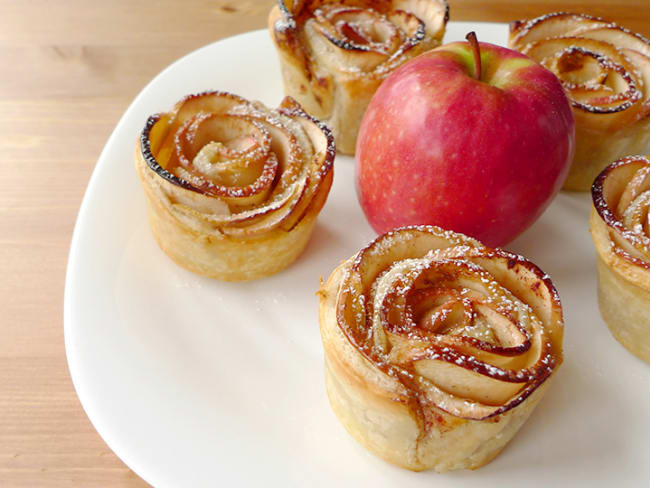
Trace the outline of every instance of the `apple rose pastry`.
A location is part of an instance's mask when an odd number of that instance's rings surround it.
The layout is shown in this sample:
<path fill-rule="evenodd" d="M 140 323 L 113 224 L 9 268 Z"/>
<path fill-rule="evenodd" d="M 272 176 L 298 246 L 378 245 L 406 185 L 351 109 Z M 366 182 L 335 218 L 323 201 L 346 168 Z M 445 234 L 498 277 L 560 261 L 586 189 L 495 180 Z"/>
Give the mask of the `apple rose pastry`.
<path fill-rule="evenodd" d="M 448 18 L 448 6 L 446 0 L 279 0 L 268 17 L 271 35 L 279 53 L 285 92 L 300 102 L 307 112 L 324 121 L 333 131 L 338 151 L 345 154 L 353 154 L 362 117 L 372 96 L 384 79 L 396 68 L 415 56 L 440 44 Z"/>
<path fill-rule="evenodd" d="M 650 362 L 650 213 L 650 158 L 642 156 L 631 156 L 612 163 L 598 176 L 592 188 L 593 204 L 590 221 L 590 229 L 597 253 L 598 293 L 600 312 L 614 337 L 631 352 L 643 360 Z"/>
<path fill-rule="evenodd" d="M 248 280 L 269 275 L 283 269 L 296 259 L 307 243 L 317 216 L 327 197 L 332 181 L 335 150 L 330 130 L 305 113 L 295 101 L 287 96 L 277 110 L 272 110 L 257 102 L 250 102 L 238 96 L 222 92 L 208 92 L 183 98 L 171 112 L 150 116 L 142 133 L 135 157 L 137 172 L 145 191 L 150 226 L 161 248 L 178 264 L 196 273 L 228 281 Z"/>
<path fill-rule="evenodd" d="M 509 45 L 534 59 L 553 72 L 561 81 L 573 106 L 576 128 L 576 153 L 563 189 L 587 191 L 598 173 L 612 161 L 630 154 L 643 153 L 650 150 L 650 41 L 611 22 L 583 14 L 553 13 L 528 21 L 518 21 L 511 24 Z"/>
<path fill-rule="evenodd" d="M 542 397 L 551 376 L 562 360 L 563 319 L 559 298 L 549 278 L 533 264 L 520 256 L 485 247 L 474 239 L 435 227 L 404 227 L 381 236 L 337 268 L 319 290 L 319 318 L 325 353 L 326 388 L 333 410 L 351 435 L 373 452 L 391 463 L 413 470 L 433 469 L 440 472 L 464 468 L 476 469 L 493 459 L 516 433 Z"/>

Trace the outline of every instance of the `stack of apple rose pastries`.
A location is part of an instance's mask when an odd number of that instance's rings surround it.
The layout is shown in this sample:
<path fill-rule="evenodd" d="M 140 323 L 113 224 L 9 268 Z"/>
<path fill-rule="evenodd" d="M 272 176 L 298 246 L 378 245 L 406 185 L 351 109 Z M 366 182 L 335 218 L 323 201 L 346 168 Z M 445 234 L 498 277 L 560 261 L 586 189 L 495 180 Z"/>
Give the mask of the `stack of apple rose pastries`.
<path fill-rule="evenodd" d="M 397 67 L 421 53 L 440 45 L 448 18 L 448 6 L 446 0 L 359 0 L 353 1 L 293 0 L 280 0 L 269 16 L 271 36 L 278 50 L 286 94 L 292 96 L 310 113 L 327 124 L 334 132 L 338 153 L 353 154 L 360 123 L 364 112 L 372 96 L 384 79 Z"/>
<path fill-rule="evenodd" d="M 229 281 L 249 280 L 275 273 L 293 262 L 306 245 L 318 214 L 328 195 L 333 175 L 334 144 L 329 130 L 309 116 L 290 98 L 286 98 L 277 111 L 228 93 L 211 92 L 185 97 L 170 112 L 150 117 L 141 135 L 140 143 L 136 149 L 136 168 L 145 192 L 150 226 L 159 245 L 174 261 L 193 272 Z"/>
<path fill-rule="evenodd" d="M 326 387 L 333 410 L 351 435 L 377 455 L 390 462 L 412 470 L 434 469 L 440 472 L 464 468 L 476 469 L 496 457 L 535 408 L 562 358 L 563 321 L 559 299 L 551 280 L 526 259 L 503 251 L 487 248 L 474 239 L 435 227 L 407 227 L 384 234 L 339 266 L 321 287 L 319 317 L 325 353 Z"/>
<path fill-rule="evenodd" d="M 587 191 L 598 174 L 611 162 L 631 154 L 642 154 L 650 151 L 650 41 L 611 22 L 582 14 L 554 13 L 531 20 L 515 22 L 511 26 L 509 45 L 534 59 L 550 70 L 559 78 L 571 100 L 576 121 L 576 155 L 564 188 L 571 190 Z"/>

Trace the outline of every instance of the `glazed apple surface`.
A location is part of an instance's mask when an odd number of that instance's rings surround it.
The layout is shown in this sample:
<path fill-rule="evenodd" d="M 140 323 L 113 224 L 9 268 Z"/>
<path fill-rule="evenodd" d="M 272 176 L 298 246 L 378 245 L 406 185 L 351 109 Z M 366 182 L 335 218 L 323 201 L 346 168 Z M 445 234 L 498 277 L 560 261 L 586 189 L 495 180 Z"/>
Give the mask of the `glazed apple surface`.
<path fill-rule="evenodd" d="M 575 129 L 571 108 L 560 83 L 552 73 L 520 53 L 488 43 L 478 43 L 474 37 L 472 42 L 451 43 L 423 54 L 398 69 L 382 84 L 372 100 L 362 122 L 356 152 L 356 182 L 359 201 L 372 227 L 379 233 L 404 225 L 431 224 L 473 236 L 494 247 L 507 244 L 535 221 L 558 192 L 564 181 L 574 152 Z"/>

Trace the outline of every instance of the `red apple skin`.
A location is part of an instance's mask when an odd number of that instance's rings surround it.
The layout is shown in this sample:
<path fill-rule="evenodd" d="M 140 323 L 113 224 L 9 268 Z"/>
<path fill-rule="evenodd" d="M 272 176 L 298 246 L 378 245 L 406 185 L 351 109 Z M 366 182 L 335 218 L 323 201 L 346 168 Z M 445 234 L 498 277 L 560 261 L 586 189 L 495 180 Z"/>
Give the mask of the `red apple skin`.
<path fill-rule="evenodd" d="M 520 53 L 487 43 L 479 43 L 483 68 L 481 81 L 474 78 L 474 64 L 469 43 L 450 43 L 423 54 L 404 65 L 387 78 L 373 97 L 362 121 L 356 151 L 356 182 L 359 201 L 371 226 L 379 233 L 404 225 L 433 224 L 472 236 L 492 247 L 505 245 L 531 225 L 541 214 L 561 188 L 573 157 L 575 133 L 571 107 L 559 82 L 552 73 Z"/>

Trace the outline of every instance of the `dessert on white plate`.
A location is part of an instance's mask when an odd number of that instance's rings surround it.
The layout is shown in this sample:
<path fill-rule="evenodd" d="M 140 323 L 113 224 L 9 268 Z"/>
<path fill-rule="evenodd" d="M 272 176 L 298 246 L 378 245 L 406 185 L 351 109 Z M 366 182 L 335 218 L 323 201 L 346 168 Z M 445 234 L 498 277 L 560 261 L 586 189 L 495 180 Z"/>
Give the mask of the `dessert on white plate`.
<path fill-rule="evenodd" d="M 641 359 L 650 362 L 650 227 L 649 223 L 650 193 L 650 159 L 645 156 L 631 156 L 613 163 L 604 170 L 595 181 L 592 189 L 593 205 L 590 221 L 590 230 L 597 253 L 598 285 L 598 298 L 601 314 L 613 335 L 624 347 Z"/>
<path fill-rule="evenodd" d="M 317 216 L 326 200 L 333 178 L 334 143 L 330 131 L 306 113 L 288 96 L 275 111 L 258 102 L 250 102 L 238 96 L 223 92 L 207 92 L 184 97 L 171 112 L 150 116 L 142 133 L 135 155 L 136 168 L 146 196 L 149 224 L 160 247 L 178 264 L 198 274 L 229 281 L 242 281 L 268 276 L 290 265 L 303 250 L 309 239 Z"/>
<path fill-rule="evenodd" d="M 332 409 L 350 434 L 372 452 L 391 463 L 416 471 L 431 469 L 441 472 L 464 468 L 475 469 L 491 461 L 509 442 L 537 405 L 562 359 L 563 322 L 561 304 L 551 280 L 540 269 L 522 257 L 501 250 L 486 248 L 474 239 L 435 227 L 405 227 L 382 235 L 335 269 L 319 291 L 319 319 L 325 355 L 326 388 Z"/>

